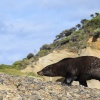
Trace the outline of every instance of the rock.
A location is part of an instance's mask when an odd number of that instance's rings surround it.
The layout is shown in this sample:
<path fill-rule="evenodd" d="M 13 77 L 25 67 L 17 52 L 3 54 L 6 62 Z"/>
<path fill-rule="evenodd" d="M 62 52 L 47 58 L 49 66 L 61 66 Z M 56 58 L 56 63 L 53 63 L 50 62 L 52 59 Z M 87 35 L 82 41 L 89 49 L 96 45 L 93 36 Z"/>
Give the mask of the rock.
<path fill-rule="evenodd" d="M 1 84 L 0 93 L 0 100 L 99 100 L 100 98 L 100 89 L 94 89 L 93 87 L 93 89 L 86 87 L 77 85 L 69 86 L 62 86 L 60 82 L 54 82 L 48 81 L 46 82 L 39 79 L 37 79 L 30 77 L 13 76 L 5 74 L 0 74 L 1 81 L 2 79 L 4 84 L 5 82 L 5 85 Z"/>
<path fill-rule="evenodd" d="M 0 96 L 0 100 L 3 100 L 3 96 L 1 94 Z"/>
<path fill-rule="evenodd" d="M 100 89 L 100 81 L 96 80 L 90 80 L 88 81 L 87 81 L 89 89 L 90 88 L 95 88 Z"/>

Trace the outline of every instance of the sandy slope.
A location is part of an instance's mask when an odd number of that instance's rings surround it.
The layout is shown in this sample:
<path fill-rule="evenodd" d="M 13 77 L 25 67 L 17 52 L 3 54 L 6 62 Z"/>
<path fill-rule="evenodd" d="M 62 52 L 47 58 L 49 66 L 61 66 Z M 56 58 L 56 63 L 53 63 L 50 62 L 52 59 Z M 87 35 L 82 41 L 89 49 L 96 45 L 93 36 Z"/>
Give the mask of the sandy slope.
<path fill-rule="evenodd" d="M 84 49 L 79 50 L 79 52 L 77 53 L 70 52 L 70 51 L 66 49 L 62 50 L 58 51 L 60 50 L 54 51 L 51 53 L 43 57 L 39 58 L 38 63 L 37 61 L 35 65 L 33 62 L 30 66 L 29 64 L 26 69 L 22 70 L 22 72 L 31 72 L 31 71 L 35 73 L 40 70 L 46 66 L 56 62 L 64 58 L 71 57 L 86 56 L 86 55 L 95 56 L 100 58 L 100 40 L 99 38 L 96 42 L 92 42 L 92 38 L 90 38 L 87 43 L 87 47 Z M 92 87 L 90 86 L 94 87 L 98 86 L 97 87 L 100 88 L 100 84 L 99 82 L 99 86 L 97 80 L 96 82 L 88 82 L 89 86 Z M 44 77 L 45 81 L 46 80 L 54 81 L 58 79 L 59 78 Z M 34 67 L 33 69 L 31 66 L 32 64 Z"/>

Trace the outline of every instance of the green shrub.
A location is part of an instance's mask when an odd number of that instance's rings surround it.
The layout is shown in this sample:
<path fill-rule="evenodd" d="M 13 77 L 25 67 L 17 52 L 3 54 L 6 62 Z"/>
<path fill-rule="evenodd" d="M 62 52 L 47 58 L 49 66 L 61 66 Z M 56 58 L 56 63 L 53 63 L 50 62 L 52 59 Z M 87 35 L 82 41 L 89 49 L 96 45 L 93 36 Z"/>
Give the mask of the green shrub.
<path fill-rule="evenodd" d="M 98 38 L 100 37 L 100 28 L 98 28 L 95 30 L 94 31 L 92 42 L 95 42 L 97 39 Z"/>
<path fill-rule="evenodd" d="M 15 75 L 20 76 L 28 76 L 41 77 L 35 74 L 36 73 L 30 72 L 24 73 L 19 70 L 15 69 L 15 66 L 13 69 L 13 66 L 7 65 L 3 65 L 5 64 L 1 65 L 0 66 L 0 72 L 5 73 L 10 75 L 14 75 L 17 76 Z"/>
<path fill-rule="evenodd" d="M 77 40 L 80 41 L 82 41 L 84 38 L 84 36 L 80 34 L 80 36 L 79 34 Z"/>
<path fill-rule="evenodd" d="M 62 44 L 60 45 L 68 43 L 70 41 L 71 37 L 69 36 L 65 38 L 64 38 L 58 42 L 60 43 L 58 44 Z"/>
<path fill-rule="evenodd" d="M 39 49 L 42 50 L 51 50 L 52 49 L 50 45 L 46 44 L 44 45 Z"/>
<path fill-rule="evenodd" d="M 16 62 L 12 64 L 12 66 L 14 69 L 21 70 L 27 67 L 23 65 L 25 64 L 21 61 L 16 61 Z"/>
<path fill-rule="evenodd" d="M 100 35 L 100 28 L 96 28 L 98 29 L 94 30 L 94 34 Z"/>
<path fill-rule="evenodd" d="M 9 67 L 8 68 L 6 67 L 2 67 L 4 68 L 0 68 L 0 72 L 1 72 L 12 75 L 23 75 L 23 73 L 19 70 Z"/>
<path fill-rule="evenodd" d="M 29 59 L 35 56 L 34 55 L 33 53 L 29 53 L 27 56 L 27 59 Z"/>
<path fill-rule="evenodd" d="M 36 56 L 39 57 L 41 57 L 46 55 L 50 52 L 47 50 L 40 50 L 37 54 Z"/>
<path fill-rule="evenodd" d="M 100 28 L 100 15 L 88 21 L 87 22 L 85 26 L 87 29 L 87 30 L 91 32 L 92 31 L 98 28 Z"/>
<path fill-rule="evenodd" d="M 1 66 L 0 64 L 0 69 L 11 68 L 13 67 L 10 65 L 6 65 L 2 64 Z"/>
<path fill-rule="evenodd" d="M 33 72 L 29 72 L 25 73 L 26 76 L 30 76 L 39 77 L 39 75 L 38 75 Z"/>

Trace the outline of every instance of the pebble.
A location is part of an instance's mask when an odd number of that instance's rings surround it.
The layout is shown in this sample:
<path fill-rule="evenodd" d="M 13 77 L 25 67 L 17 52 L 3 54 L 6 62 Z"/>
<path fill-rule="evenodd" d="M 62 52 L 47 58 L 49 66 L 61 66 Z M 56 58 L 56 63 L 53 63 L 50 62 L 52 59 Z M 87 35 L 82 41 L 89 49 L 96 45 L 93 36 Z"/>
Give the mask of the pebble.
<path fill-rule="evenodd" d="M 50 81 L 46 82 L 43 81 L 39 79 L 37 79 L 30 77 L 20 76 L 16 76 L 4 74 L 2 74 L 4 73 L 0 74 L 0 100 L 100 100 L 100 89 L 93 89 L 86 87 L 77 85 L 75 86 L 62 86 L 61 83 L 53 82 Z"/>

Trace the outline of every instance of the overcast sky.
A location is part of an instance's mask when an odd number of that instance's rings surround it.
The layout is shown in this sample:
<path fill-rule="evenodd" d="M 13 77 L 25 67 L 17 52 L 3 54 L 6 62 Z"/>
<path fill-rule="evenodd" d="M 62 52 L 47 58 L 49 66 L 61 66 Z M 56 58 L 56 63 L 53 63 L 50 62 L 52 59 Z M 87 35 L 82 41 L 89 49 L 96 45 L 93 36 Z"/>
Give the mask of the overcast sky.
<path fill-rule="evenodd" d="M 43 44 L 47 44 L 52 43 L 55 38 L 55 36 L 64 30 L 72 27 L 81 22 L 80 21 L 80 20 L 86 18 L 86 19 L 90 19 L 90 15 L 96 13 L 94 12 L 99 12 L 100 14 L 100 0 L 0 0 L 0 64 L 12 64 L 14 61 L 23 59 L 24 58 L 30 53 L 36 53 Z"/>

